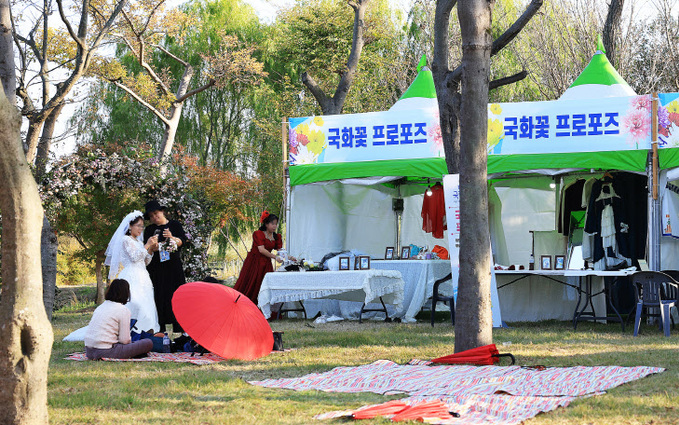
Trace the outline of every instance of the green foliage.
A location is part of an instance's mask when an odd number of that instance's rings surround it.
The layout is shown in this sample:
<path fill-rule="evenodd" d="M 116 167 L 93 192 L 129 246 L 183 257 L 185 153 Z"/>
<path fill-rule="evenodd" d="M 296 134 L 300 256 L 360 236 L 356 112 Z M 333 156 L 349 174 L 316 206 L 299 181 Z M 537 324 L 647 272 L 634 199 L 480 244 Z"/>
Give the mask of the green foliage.
<path fill-rule="evenodd" d="M 80 285 L 88 285 L 96 282 L 96 278 L 94 274 L 94 264 L 92 260 L 83 257 L 79 243 L 74 238 L 62 238 L 59 244 L 59 248 L 57 256 L 57 286 Z"/>
<path fill-rule="evenodd" d="M 302 0 L 281 14 L 274 26 L 270 49 L 274 54 L 267 64 L 275 69 L 271 74 L 286 74 L 296 86 L 297 92 L 304 90 L 306 95 L 299 100 L 308 114 L 321 111 L 314 99 L 301 84 L 300 75 L 306 71 L 321 85 L 327 95 L 332 96 L 345 69 L 352 43 L 354 15 L 353 10 L 344 0 Z M 368 3 L 365 18 L 365 43 L 354 82 L 348 94 L 343 111 L 348 114 L 388 109 L 401 95 L 398 91 L 402 65 L 401 41 L 402 37 L 398 22 L 400 18 L 385 0 L 376 0 Z"/>
<path fill-rule="evenodd" d="M 167 208 L 171 218 L 181 221 L 190 242 L 181 250 L 188 279 L 199 279 L 207 274 L 207 254 L 213 229 L 222 221 L 238 215 L 241 210 L 249 207 L 253 186 L 229 173 L 223 172 L 214 174 L 212 167 L 196 168 L 194 160 L 178 152 L 167 165 L 167 175 L 161 175 L 159 166 L 145 145 L 129 143 L 123 146 L 108 145 L 106 150 L 92 146 L 80 148 L 75 154 L 61 159 L 47 175 L 41 186 L 41 193 L 48 217 L 59 231 L 76 239 L 81 248 L 76 254 L 83 260 L 90 261 L 102 258 L 109 241 L 123 217 L 133 210 L 140 209 L 147 200 L 156 199 Z"/>

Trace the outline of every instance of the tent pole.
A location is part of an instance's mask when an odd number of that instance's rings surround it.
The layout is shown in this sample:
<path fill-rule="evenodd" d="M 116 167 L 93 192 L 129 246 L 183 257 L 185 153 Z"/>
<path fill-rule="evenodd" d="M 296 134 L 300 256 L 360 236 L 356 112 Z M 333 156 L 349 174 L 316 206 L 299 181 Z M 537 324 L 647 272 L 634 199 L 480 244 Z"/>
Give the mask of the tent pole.
<path fill-rule="evenodd" d="M 656 200 L 658 199 L 658 147 L 657 143 L 658 133 L 658 93 L 653 91 L 652 98 L 652 159 L 653 185 L 652 189 L 653 199 Z"/>
<path fill-rule="evenodd" d="M 288 126 L 287 117 L 283 117 L 281 130 L 282 132 L 282 152 L 283 174 L 283 212 L 285 220 L 285 247 L 288 253 L 290 253 L 289 240 L 289 230 L 290 223 L 289 218 L 289 171 L 288 167 L 289 163 L 287 150 L 288 148 Z"/>
<path fill-rule="evenodd" d="M 649 256 L 650 260 L 649 268 L 656 271 L 661 269 L 660 258 L 661 252 L 660 245 L 661 211 L 659 199 L 659 185 L 658 181 L 659 177 L 658 150 L 658 93 L 653 91 L 652 96 L 652 162 L 651 166 L 652 178 L 651 224 L 651 231 L 649 239 L 651 243 Z"/>

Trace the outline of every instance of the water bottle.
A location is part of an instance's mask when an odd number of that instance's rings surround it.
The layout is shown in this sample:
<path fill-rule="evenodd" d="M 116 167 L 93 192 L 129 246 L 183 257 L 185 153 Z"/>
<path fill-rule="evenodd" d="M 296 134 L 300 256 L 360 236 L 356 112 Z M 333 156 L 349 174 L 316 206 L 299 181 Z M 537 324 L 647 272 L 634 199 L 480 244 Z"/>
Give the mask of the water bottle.
<path fill-rule="evenodd" d="M 170 343 L 170 339 L 167 333 L 168 332 L 165 332 L 163 338 L 163 352 L 166 353 L 170 353 L 171 351 Z"/>
<path fill-rule="evenodd" d="M 529 258 L 529 270 L 534 270 L 535 266 L 535 261 L 534 256 L 531 252 L 531 254 Z"/>

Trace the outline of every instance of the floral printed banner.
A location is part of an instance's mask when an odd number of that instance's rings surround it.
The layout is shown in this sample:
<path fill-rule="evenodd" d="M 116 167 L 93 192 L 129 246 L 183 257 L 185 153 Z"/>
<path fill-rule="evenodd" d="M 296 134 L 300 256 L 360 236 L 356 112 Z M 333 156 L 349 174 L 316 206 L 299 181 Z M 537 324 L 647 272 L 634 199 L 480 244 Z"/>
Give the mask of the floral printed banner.
<path fill-rule="evenodd" d="M 520 154 L 613 151 L 650 148 L 651 134 L 651 95 L 567 101 L 554 101 L 490 104 L 488 120 L 488 154 Z"/>
<path fill-rule="evenodd" d="M 488 104 L 488 155 L 495 155 L 617 151 L 651 148 L 651 95 L 636 96 L 580 100 Z M 289 147 L 290 165 L 440 157 L 444 157 L 438 109 L 425 109 L 297 118 L 290 119 Z M 679 93 L 659 94 L 658 119 L 658 147 L 679 147 Z"/>
<path fill-rule="evenodd" d="M 660 148 L 671 147 L 679 147 L 679 93 L 667 93 L 663 94 L 659 94 L 658 123 L 658 145 Z"/>
<path fill-rule="evenodd" d="M 438 113 L 436 109 L 417 109 L 408 111 L 392 111 L 297 118 L 290 119 L 289 148 L 291 165 L 401 159 L 440 157 L 444 156 Z"/>

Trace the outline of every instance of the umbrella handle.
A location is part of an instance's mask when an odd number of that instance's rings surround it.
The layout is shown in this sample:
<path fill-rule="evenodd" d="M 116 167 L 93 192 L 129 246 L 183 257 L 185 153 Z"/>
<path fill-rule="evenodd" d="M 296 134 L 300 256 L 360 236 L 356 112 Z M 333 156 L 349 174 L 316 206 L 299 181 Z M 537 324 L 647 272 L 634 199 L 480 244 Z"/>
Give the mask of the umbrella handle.
<path fill-rule="evenodd" d="M 500 358 L 501 357 L 510 357 L 511 359 L 511 365 L 514 365 L 515 363 L 515 358 L 511 353 L 508 353 L 504 354 L 493 354 L 492 357 Z"/>

